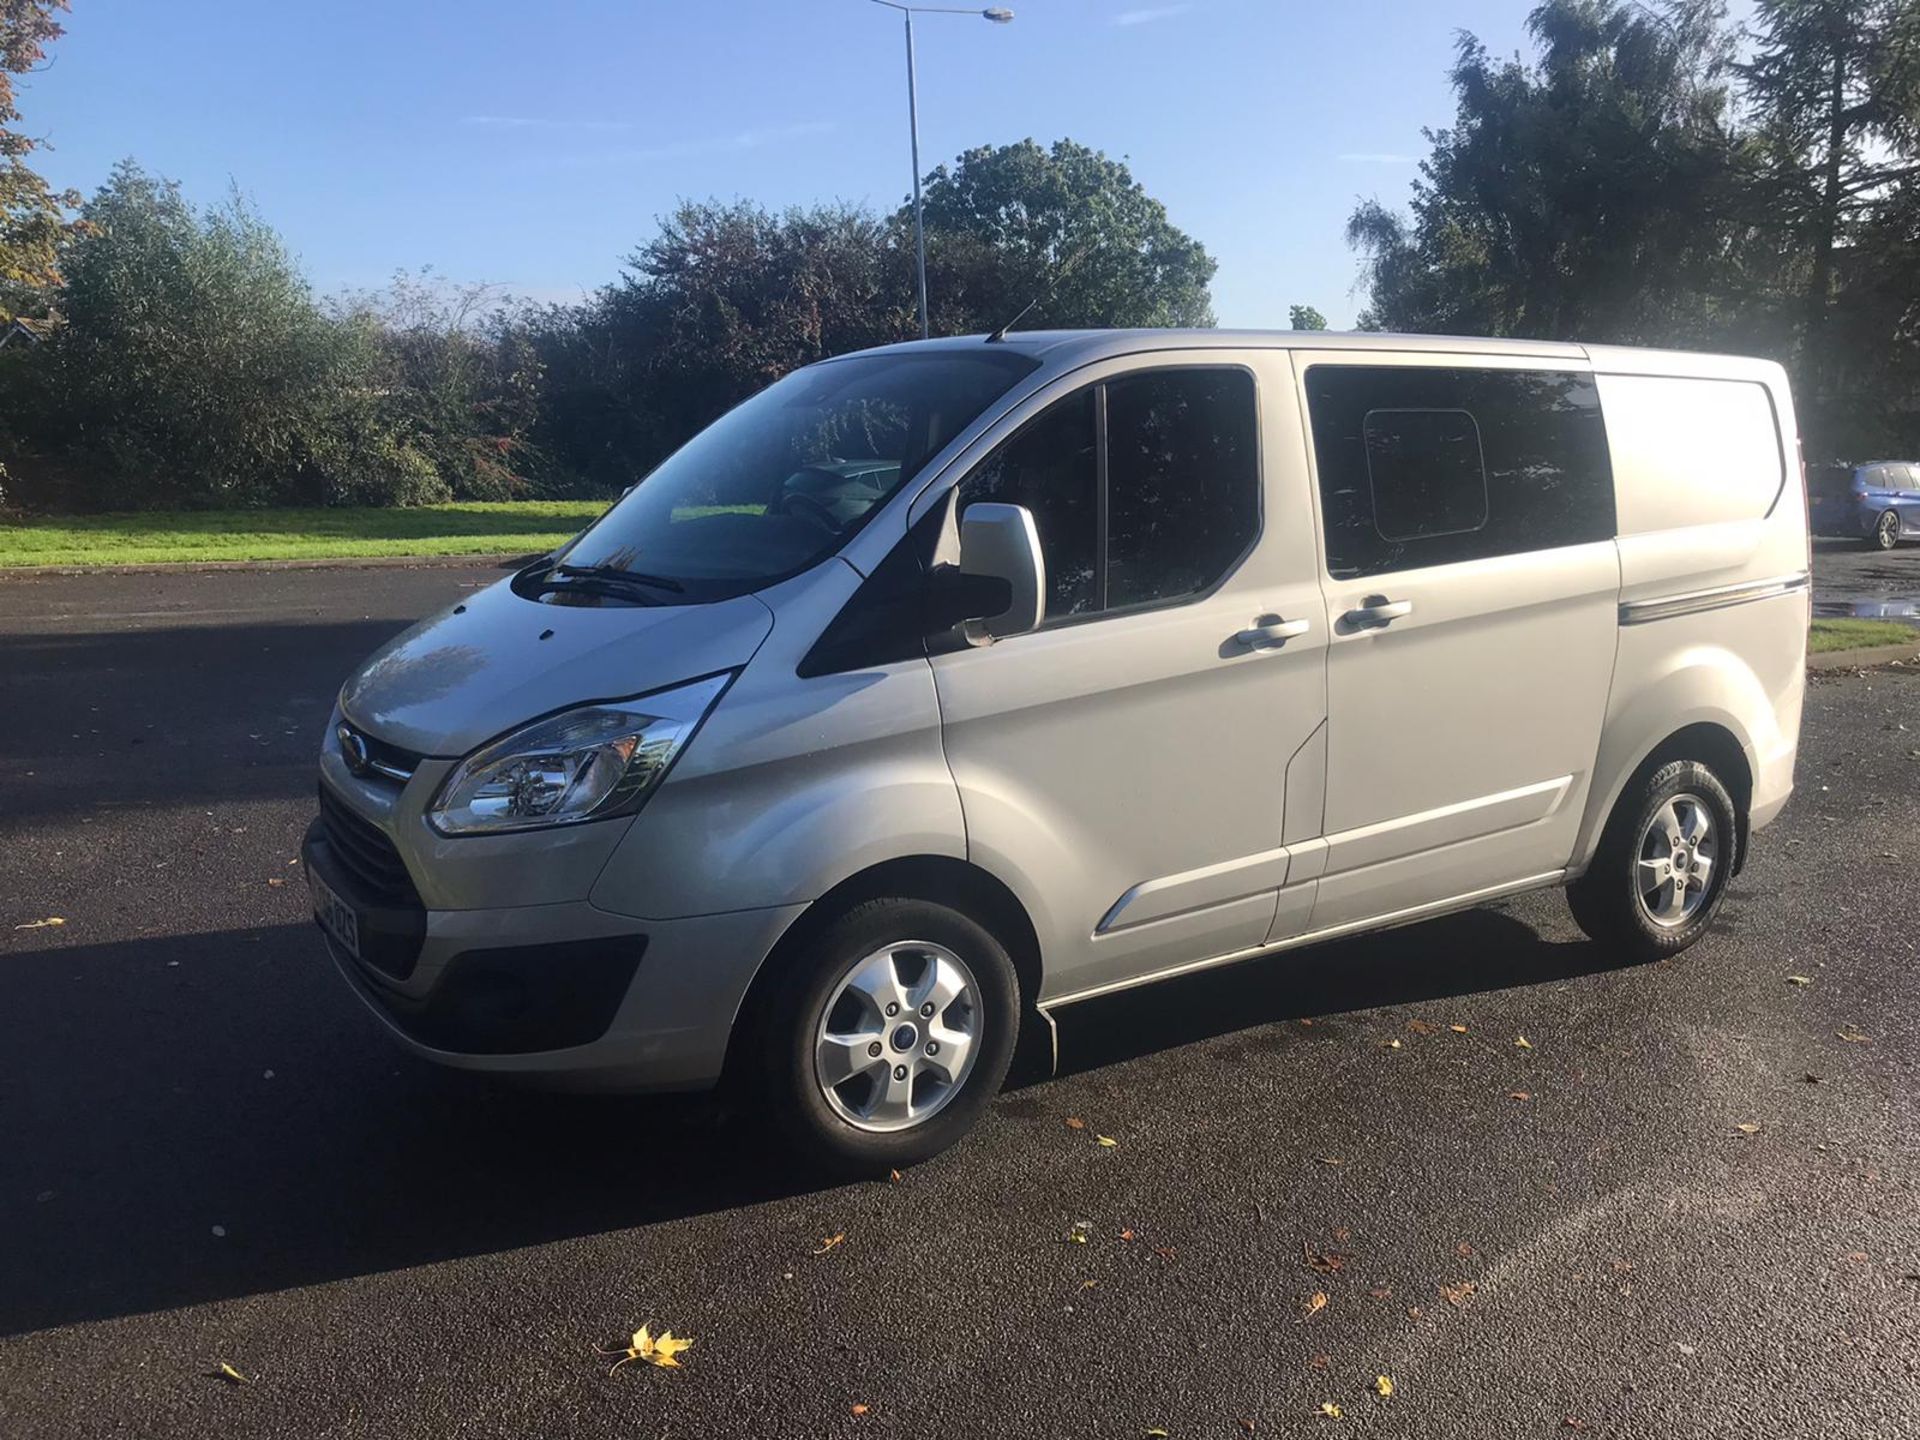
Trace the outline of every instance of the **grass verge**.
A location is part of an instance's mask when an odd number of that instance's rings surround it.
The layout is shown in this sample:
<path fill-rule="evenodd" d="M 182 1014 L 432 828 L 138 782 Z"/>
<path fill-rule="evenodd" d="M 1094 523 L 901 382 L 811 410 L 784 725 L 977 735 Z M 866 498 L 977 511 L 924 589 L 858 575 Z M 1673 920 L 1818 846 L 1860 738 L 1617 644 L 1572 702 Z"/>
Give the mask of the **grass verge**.
<path fill-rule="evenodd" d="M 463 502 L 401 509 L 352 508 L 150 512 L 43 518 L 0 523 L 0 568 L 43 565 L 101 566 L 178 562 L 500 554 L 545 551 L 571 536 L 607 507 L 603 501 L 528 501 L 520 502 Z"/>
<path fill-rule="evenodd" d="M 1809 636 L 1809 652 L 1819 654 L 1879 646 L 1911 643 L 1920 649 L 1920 629 L 1901 622 L 1870 619 L 1836 618 L 1813 620 Z"/>

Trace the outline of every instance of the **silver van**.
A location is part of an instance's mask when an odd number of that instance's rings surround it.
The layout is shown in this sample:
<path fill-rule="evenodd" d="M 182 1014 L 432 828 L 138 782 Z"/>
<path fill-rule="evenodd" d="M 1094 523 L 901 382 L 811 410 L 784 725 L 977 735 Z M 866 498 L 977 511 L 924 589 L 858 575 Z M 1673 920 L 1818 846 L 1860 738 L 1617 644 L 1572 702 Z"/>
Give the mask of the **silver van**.
<path fill-rule="evenodd" d="M 303 849 L 317 916 L 342 975 L 402 1045 L 438 1063 L 596 1088 L 696 1089 L 744 1077 L 802 1149 L 844 1167 L 885 1169 L 930 1156 L 966 1132 L 1003 1082 L 1017 1037 L 1087 997 L 1563 883 L 1581 927 L 1625 955 L 1666 957 L 1704 933 L 1749 845 L 1789 799 L 1803 696 L 1810 549 L 1795 424 L 1784 372 L 1766 361 L 1564 344 L 1374 335 L 1140 331 L 921 341 L 825 361 L 792 374 L 706 428 L 564 548 L 395 638 L 344 685 L 321 752 L 320 812 Z"/>

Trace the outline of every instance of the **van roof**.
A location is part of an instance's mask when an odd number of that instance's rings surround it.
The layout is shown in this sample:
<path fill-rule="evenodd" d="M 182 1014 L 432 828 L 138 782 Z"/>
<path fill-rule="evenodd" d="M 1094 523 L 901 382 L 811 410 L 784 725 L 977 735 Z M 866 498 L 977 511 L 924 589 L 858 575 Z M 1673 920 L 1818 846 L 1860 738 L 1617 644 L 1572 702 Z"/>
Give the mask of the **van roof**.
<path fill-rule="evenodd" d="M 1145 350 L 1210 349 L 1294 349 L 1444 353 L 1583 361 L 1631 373 L 1656 374 L 1751 373 L 1750 366 L 1778 371 L 1772 363 L 1742 357 L 1541 340 L 1394 333 L 1233 329 L 1140 329 L 1016 330 L 995 344 L 1060 368 Z M 987 343 L 983 334 L 903 342 L 860 353 L 918 353 L 967 348 Z"/>

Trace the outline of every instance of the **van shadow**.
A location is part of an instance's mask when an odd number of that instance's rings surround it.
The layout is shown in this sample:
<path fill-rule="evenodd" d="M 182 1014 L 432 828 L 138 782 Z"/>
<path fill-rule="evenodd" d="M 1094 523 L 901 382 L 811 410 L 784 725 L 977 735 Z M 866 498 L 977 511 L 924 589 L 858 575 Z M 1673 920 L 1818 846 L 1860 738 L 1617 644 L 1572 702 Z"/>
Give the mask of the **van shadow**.
<path fill-rule="evenodd" d="M 755 1123 L 703 1098 L 619 1099 L 540 1094 L 428 1067 L 395 1050 L 339 982 L 309 926 L 288 925 L 15 954 L 0 972 L 0 1014 L 9 1017 L 0 1070 L 0 1132 L 8 1137 L 10 1180 L 0 1187 L 0 1231 L 9 1253 L 0 1299 L 0 1334 L 241 1296 L 633 1227 L 801 1194 L 823 1183 L 781 1158 Z M 1072 1007 L 1061 1015 L 1062 1071 L 1072 1073 L 1274 1021 L 1547 981 L 1614 967 L 1601 946 L 1549 943 L 1511 915 L 1482 911 L 1200 974 Z"/>
<path fill-rule="evenodd" d="M 1552 941 L 1505 909 L 1482 907 L 1395 929 L 1311 946 L 1191 974 L 1074 1004 L 1056 1012 L 1059 1076 L 1089 1071 L 1158 1051 L 1276 1023 L 1541 984 L 1628 967 L 1619 951 L 1587 941 Z"/>

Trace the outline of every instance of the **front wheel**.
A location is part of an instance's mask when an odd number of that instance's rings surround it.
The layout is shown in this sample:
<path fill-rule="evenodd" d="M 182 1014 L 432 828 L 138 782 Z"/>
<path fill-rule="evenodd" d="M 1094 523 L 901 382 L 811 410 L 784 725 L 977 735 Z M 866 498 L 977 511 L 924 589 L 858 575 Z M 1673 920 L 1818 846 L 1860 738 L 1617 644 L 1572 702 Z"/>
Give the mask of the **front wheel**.
<path fill-rule="evenodd" d="M 1894 511 L 1889 510 L 1878 517 L 1869 543 L 1878 550 L 1887 551 L 1894 549 L 1897 545 L 1901 536 L 1902 526 L 1900 516 Z"/>
<path fill-rule="evenodd" d="M 1020 1008 L 1018 981 L 1008 952 L 989 931 L 961 912 L 920 900 L 892 898 L 863 902 L 824 927 L 769 992 L 763 1036 L 767 1099 L 783 1134 L 803 1155 L 843 1174 L 880 1173 L 931 1158 L 969 1131 L 997 1092 L 1013 1055 Z"/>
<path fill-rule="evenodd" d="M 1682 760 L 1667 764 L 1636 782 L 1618 801 L 1588 871 L 1568 888 L 1569 902 L 1577 923 L 1593 940 L 1625 947 L 1636 959 L 1651 960 L 1673 955 L 1695 943 L 1711 925 L 1738 857 L 1739 835 L 1733 801 L 1715 773 L 1702 763 Z"/>

